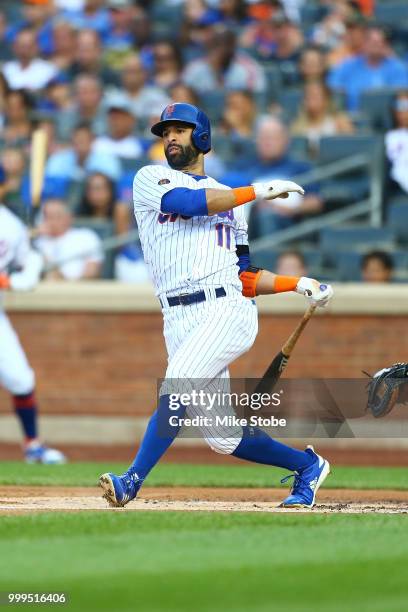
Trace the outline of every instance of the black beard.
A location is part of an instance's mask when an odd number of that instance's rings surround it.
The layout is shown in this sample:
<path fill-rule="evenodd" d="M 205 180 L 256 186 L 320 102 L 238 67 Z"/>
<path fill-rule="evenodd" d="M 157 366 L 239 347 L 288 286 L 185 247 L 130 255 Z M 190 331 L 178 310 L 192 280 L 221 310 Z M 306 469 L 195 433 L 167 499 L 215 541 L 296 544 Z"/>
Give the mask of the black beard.
<path fill-rule="evenodd" d="M 197 160 L 198 156 L 198 152 L 196 148 L 191 145 L 184 146 L 177 145 L 180 150 L 175 154 L 169 155 L 167 148 L 165 151 L 165 155 L 168 163 L 171 168 L 177 170 L 181 170 Z M 175 145 L 169 145 L 170 147 Z"/>

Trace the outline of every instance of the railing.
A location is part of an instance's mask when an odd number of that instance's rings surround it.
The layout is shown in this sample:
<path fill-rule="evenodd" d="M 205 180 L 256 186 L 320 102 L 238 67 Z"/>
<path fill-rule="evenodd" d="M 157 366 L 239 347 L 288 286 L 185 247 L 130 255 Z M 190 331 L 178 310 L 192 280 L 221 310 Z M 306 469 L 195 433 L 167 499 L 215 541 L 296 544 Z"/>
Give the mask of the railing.
<path fill-rule="evenodd" d="M 315 217 L 298 223 L 292 227 L 278 231 L 271 235 L 265 236 L 251 241 L 251 253 L 254 254 L 260 251 L 304 237 L 324 228 L 367 214 L 369 218 L 369 222 L 372 227 L 381 227 L 382 217 L 383 177 L 383 166 L 379 151 L 373 151 L 372 155 L 365 153 L 357 154 L 322 166 L 297 176 L 292 179 L 303 186 L 315 182 L 338 176 L 347 172 L 365 168 L 369 173 L 369 184 L 370 194 L 367 199 L 344 207 L 338 210 Z"/>
<path fill-rule="evenodd" d="M 347 172 L 366 168 L 369 173 L 370 197 L 361 202 L 354 203 L 339 210 L 320 215 L 312 219 L 306 220 L 286 229 L 276 232 L 272 235 L 264 237 L 251 241 L 251 253 L 254 254 L 264 249 L 271 248 L 309 235 L 323 228 L 355 218 L 368 213 L 371 226 L 376 227 L 381 226 L 382 214 L 382 201 L 383 167 L 379 154 L 373 150 L 373 155 L 363 154 L 358 154 L 329 163 L 292 178 L 299 184 L 305 185 L 341 175 Z M 134 229 L 125 234 L 109 237 L 102 240 L 102 247 L 104 252 L 111 251 L 138 240 L 138 230 Z M 45 267 L 46 272 L 58 267 L 63 263 L 78 258 L 78 254 L 68 258 L 62 262 Z M 87 253 L 81 253 L 81 257 L 94 254 L 94 251 Z"/>

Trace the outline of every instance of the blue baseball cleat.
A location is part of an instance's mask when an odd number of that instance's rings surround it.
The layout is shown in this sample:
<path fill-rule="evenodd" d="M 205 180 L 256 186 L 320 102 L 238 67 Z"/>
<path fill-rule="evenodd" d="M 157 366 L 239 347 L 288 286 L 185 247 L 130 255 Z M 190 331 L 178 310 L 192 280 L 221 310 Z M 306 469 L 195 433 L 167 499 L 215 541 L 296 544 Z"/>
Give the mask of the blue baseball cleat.
<path fill-rule="evenodd" d="M 143 482 L 136 474 L 126 472 L 122 475 L 118 476 L 112 473 L 106 473 L 100 476 L 99 481 L 99 485 L 104 491 L 103 499 L 104 497 L 112 507 L 123 507 L 130 501 L 135 498 Z"/>
<path fill-rule="evenodd" d="M 330 472 L 330 463 L 314 452 L 313 446 L 308 446 L 305 451 L 314 457 L 315 461 L 312 465 L 282 479 L 280 483 L 284 483 L 294 476 L 294 483 L 290 495 L 282 502 L 281 507 L 290 508 L 313 508 L 315 501 L 315 497 L 318 490 Z"/>

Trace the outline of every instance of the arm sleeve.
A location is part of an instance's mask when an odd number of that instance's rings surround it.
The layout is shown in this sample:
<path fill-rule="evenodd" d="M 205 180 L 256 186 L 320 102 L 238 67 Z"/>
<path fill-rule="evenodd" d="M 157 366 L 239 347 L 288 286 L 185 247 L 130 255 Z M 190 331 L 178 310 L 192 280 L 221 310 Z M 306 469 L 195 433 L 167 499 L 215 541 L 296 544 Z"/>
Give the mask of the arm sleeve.
<path fill-rule="evenodd" d="M 177 213 L 188 216 L 208 216 L 208 210 L 205 189 L 200 189 L 194 190 L 182 187 L 178 187 L 171 190 L 164 194 L 161 199 L 161 211 L 164 213 Z"/>
<path fill-rule="evenodd" d="M 169 191 L 181 185 L 175 183 L 175 179 L 170 170 L 161 166 L 155 166 L 151 165 L 142 167 L 136 174 L 133 184 L 133 201 L 135 210 L 155 209 L 157 212 L 161 212 L 161 207 L 162 197 Z"/>
<path fill-rule="evenodd" d="M 244 271 L 251 265 L 249 247 L 248 245 L 237 245 L 236 252 L 238 259 L 239 275 Z"/>

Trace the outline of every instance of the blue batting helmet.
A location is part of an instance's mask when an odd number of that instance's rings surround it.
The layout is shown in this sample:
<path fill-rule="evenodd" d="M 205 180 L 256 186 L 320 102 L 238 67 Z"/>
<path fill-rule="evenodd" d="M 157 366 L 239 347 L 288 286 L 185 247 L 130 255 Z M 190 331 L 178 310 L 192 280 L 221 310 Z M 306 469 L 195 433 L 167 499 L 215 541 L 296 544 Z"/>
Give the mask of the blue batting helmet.
<path fill-rule="evenodd" d="M 167 106 L 163 111 L 159 122 L 155 124 L 151 127 L 151 132 L 155 135 L 161 137 L 165 126 L 172 122 L 179 122 L 187 124 L 193 127 L 192 140 L 197 149 L 205 154 L 211 150 L 211 130 L 209 120 L 205 113 L 193 105 L 186 103 L 174 103 Z"/>

